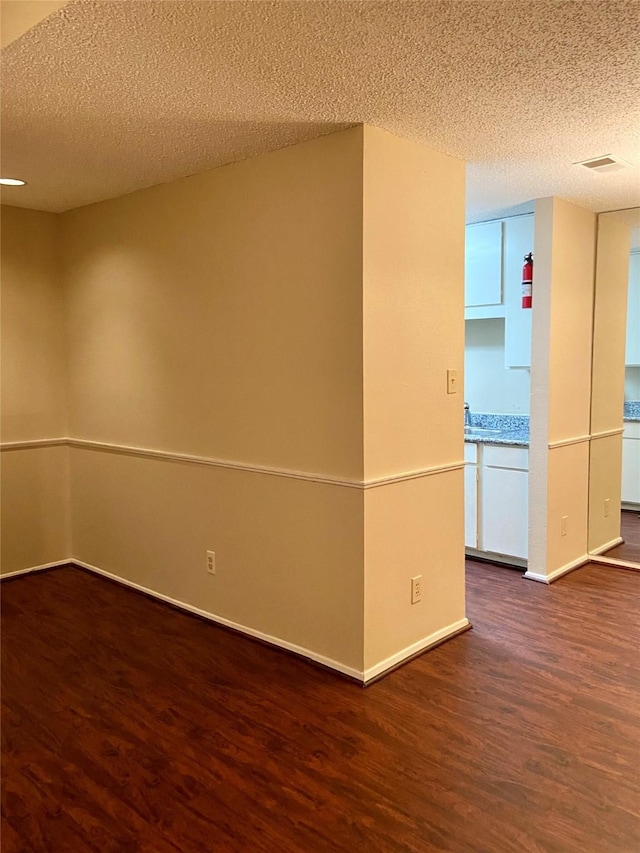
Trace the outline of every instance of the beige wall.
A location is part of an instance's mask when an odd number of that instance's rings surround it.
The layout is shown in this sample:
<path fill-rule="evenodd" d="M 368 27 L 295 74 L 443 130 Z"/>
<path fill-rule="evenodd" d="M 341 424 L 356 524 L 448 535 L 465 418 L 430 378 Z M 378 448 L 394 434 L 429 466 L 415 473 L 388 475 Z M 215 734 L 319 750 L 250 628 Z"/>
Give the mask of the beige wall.
<path fill-rule="evenodd" d="M 601 551 L 620 536 L 620 512 L 622 465 L 622 435 L 600 435 L 613 430 L 622 430 L 625 377 L 626 322 L 628 279 L 628 260 L 630 248 L 630 228 L 626 222 L 616 220 L 615 215 L 599 215 L 598 220 L 597 257 L 595 283 L 592 380 L 590 473 L 589 486 L 589 552 Z M 608 500 L 608 515 L 605 514 L 605 500 Z"/>
<path fill-rule="evenodd" d="M 1 461 L 1 573 L 6 574 L 62 561 L 68 560 L 70 554 L 69 495 L 69 477 L 68 448 L 63 446 L 3 450 Z"/>
<path fill-rule="evenodd" d="M 598 222 L 597 258 L 595 284 L 591 420 L 591 432 L 596 433 L 623 428 L 627 300 L 630 236 L 629 226 L 609 215 L 599 215 Z"/>
<path fill-rule="evenodd" d="M 590 449 L 589 478 L 589 537 L 588 546 L 591 553 L 606 550 L 606 546 L 618 539 L 621 532 L 621 517 L 620 513 L 622 470 L 622 435 L 592 438 Z M 608 515 L 605 514 L 605 500 L 608 500 Z"/>
<path fill-rule="evenodd" d="M 62 215 L 70 349 L 70 431 L 75 438 L 121 446 L 145 448 L 350 481 L 346 486 L 76 447 L 71 450 L 74 557 L 140 585 L 305 650 L 358 673 L 464 619 L 462 471 L 448 471 L 414 482 L 362 491 L 362 481 L 459 464 L 462 459 L 462 395 L 446 395 L 446 367 L 458 368 L 462 389 L 463 319 L 464 164 L 370 128 L 357 128 L 207 173 Z M 422 605 L 410 607 L 410 577 L 422 570 L 429 585 Z M 204 572 L 206 549 L 216 550 L 218 568 L 214 579 Z M 366 660 L 362 642 L 365 618 L 369 620 Z M 372 601 L 365 617 L 364 588 Z M 440 554 L 437 562 L 426 559 L 433 548 Z M 391 610 L 374 601 L 394 600 Z"/>
<path fill-rule="evenodd" d="M 363 496 L 360 490 L 268 475 L 84 449 L 71 448 L 74 557 L 128 581 L 214 615 L 240 627 L 292 645 L 356 676 L 362 669 L 363 599 Z M 216 576 L 206 573 L 206 549 L 216 550 Z"/>
<path fill-rule="evenodd" d="M 1 429 L 3 442 L 9 442 L 66 436 L 67 432 L 65 381 L 65 357 L 64 318 L 59 268 L 57 218 L 54 214 L 3 206 L 1 212 L 2 264 L 2 328 L 1 354 L 2 362 L 2 392 Z"/>
<path fill-rule="evenodd" d="M 463 500 L 463 470 L 453 470 L 439 474 L 373 488 L 365 492 L 365 670 L 369 677 L 376 676 L 379 665 L 421 650 L 426 642 L 435 641 L 468 624 L 465 617 L 464 518 L 460 505 Z M 422 575 L 423 599 L 419 604 L 411 604 L 411 577 Z"/>
<path fill-rule="evenodd" d="M 460 427 L 463 418 L 464 356 L 463 286 L 464 264 L 464 163 L 372 127 L 366 127 L 364 161 L 364 435 L 365 477 L 374 478 L 462 459 L 463 439 Z M 446 369 L 458 369 L 459 394 L 447 395 Z"/>
<path fill-rule="evenodd" d="M 586 561 L 588 549 L 589 447 L 589 441 L 550 449 L 548 456 L 549 469 L 546 537 L 547 553 L 545 567 L 547 575 L 560 571 L 576 561 Z M 562 519 L 566 516 L 566 534 L 562 533 Z M 529 560 L 528 570 L 535 570 Z"/>
<path fill-rule="evenodd" d="M 356 128 L 177 181 L 62 214 L 70 351 L 70 430 L 75 437 L 209 456 L 227 460 L 351 478 L 362 478 L 362 128 Z"/>
<path fill-rule="evenodd" d="M 462 464 L 464 333 L 463 277 L 464 251 L 464 163 L 371 127 L 364 129 L 364 467 L 367 480 L 420 471 L 433 472 L 418 479 L 384 485 L 365 491 L 365 671 L 370 671 L 384 661 L 464 621 L 463 471 L 454 466 Z M 421 603 L 411 605 L 411 577 L 423 575 L 424 595 Z M 447 395 L 447 369 L 458 369 L 460 393 Z"/>
<path fill-rule="evenodd" d="M 1 570 L 4 574 L 67 558 L 69 554 L 69 534 L 68 452 L 66 447 L 53 446 L 30 449 L 7 449 L 6 445 L 65 437 L 67 430 L 66 411 L 64 334 L 62 295 L 58 266 L 56 217 L 51 214 L 2 206 L 1 215 L 2 259 L 2 289 L 1 350 L 2 372 L 1 403 L 1 434 L 3 449 L 1 460 L 2 535 Z"/>
<path fill-rule="evenodd" d="M 590 434 L 590 398 L 594 268 L 595 260 L 596 214 L 559 199 L 553 199 L 553 230 L 550 350 L 549 355 L 551 368 L 549 376 L 549 438 L 551 442 Z"/>
<path fill-rule="evenodd" d="M 595 214 L 557 198 L 537 200 L 535 214 L 535 274 L 532 337 L 530 472 L 529 493 L 529 555 L 527 576 L 542 580 L 552 579 L 586 557 L 588 549 L 588 483 L 591 385 L 591 353 L 596 224 Z M 563 516 L 566 520 L 563 534 Z"/>
<path fill-rule="evenodd" d="M 363 493 L 359 489 L 241 470 L 252 466 L 362 481 L 362 128 L 357 128 L 62 215 L 70 351 L 70 419 L 73 438 L 203 457 L 199 465 L 84 448 L 72 448 L 73 554 L 78 559 L 238 625 L 278 639 L 345 668 L 362 672 L 363 578 Z M 217 570 L 213 578 L 205 572 L 207 548 L 216 552 Z M 237 463 L 238 468 L 211 467 L 205 460 Z"/>

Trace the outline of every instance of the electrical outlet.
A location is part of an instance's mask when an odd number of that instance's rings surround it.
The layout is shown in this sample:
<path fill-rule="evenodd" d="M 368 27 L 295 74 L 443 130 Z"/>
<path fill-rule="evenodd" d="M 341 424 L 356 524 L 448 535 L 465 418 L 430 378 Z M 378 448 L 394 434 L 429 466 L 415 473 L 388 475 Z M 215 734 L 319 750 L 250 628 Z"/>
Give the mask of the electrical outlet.
<path fill-rule="evenodd" d="M 419 603 L 422 599 L 422 574 L 411 578 L 411 603 L 414 604 Z"/>
<path fill-rule="evenodd" d="M 216 571 L 215 560 L 215 552 L 207 550 L 207 573 L 215 575 Z"/>
<path fill-rule="evenodd" d="M 456 394 L 458 391 L 458 371 L 455 369 L 447 369 L 447 394 Z"/>
<path fill-rule="evenodd" d="M 604 500 L 604 518 L 609 517 L 610 511 L 610 499 L 608 498 Z"/>
<path fill-rule="evenodd" d="M 561 519 L 561 536 L 567 536 L 568 517 L 569 516 L 562 516 Z"/>

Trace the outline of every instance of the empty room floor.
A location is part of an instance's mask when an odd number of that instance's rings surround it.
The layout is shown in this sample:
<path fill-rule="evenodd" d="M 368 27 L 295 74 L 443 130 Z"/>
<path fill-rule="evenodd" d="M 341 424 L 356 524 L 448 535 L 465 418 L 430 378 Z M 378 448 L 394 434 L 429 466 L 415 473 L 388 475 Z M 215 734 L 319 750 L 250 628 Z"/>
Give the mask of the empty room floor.
<path fill-rule="evenodd" d="M 467 562 L 468 613 L 474 629 L 416 659 L 365 689 L 283 652 L 238 635 L 78 569 L 64 568 L 2 583 L 3 631 L 3 853 L 84 853 L 228 851 L 398 851 L 474 853 L 601 853 L 632 853 L 640 848 L 640 674 L 638 597 L 640 574 L 591 564 L 546 587 L 505 568 Z"/>

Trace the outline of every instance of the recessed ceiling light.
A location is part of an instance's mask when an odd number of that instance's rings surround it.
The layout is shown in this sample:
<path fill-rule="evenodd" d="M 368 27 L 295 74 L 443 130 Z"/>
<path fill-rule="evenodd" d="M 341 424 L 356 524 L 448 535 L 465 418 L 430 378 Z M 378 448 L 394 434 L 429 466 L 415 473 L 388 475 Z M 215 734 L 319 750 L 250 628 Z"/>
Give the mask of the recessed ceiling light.
<path fill-rule="evenodd" d="M 632 164 L 613 154 L 608 154 L 575 163 L 573 165 L 582 165 L 593 171 L 602 172 L 609 172 L 616 171 L 627 168 L 633 168 Z"/>
<path fill-rule="evenodd" d="M 20 179 L 8 178 L 0 178 L 0 185 L 11 186 L 22 186 L 26 184 L 26 181 Z"/>

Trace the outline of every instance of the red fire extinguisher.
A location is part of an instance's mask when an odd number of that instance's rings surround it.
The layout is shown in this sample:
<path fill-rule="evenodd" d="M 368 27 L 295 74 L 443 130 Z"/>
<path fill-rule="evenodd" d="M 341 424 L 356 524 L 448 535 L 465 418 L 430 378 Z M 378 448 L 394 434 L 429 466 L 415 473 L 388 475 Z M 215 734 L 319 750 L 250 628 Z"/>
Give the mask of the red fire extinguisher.
<path fill-rule="evenodd" d="M 522 309 L 532 309 L 532 293 L 533 271 L 533 257 L 531 252 L 524 256 L 524 264 L 522 274 Z"/>

